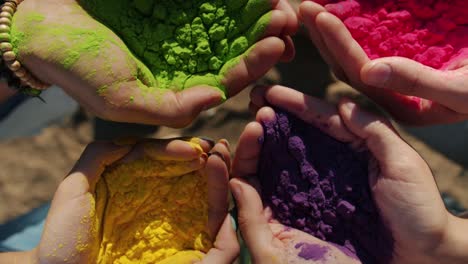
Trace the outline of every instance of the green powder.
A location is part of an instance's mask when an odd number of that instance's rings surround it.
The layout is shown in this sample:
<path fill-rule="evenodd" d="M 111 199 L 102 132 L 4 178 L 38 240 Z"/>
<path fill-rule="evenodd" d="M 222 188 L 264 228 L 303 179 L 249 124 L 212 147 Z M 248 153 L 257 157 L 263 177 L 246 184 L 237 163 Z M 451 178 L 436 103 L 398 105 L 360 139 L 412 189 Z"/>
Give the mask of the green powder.
<path fill-rule="evenodd" d="M 271 7 L 270 0 L 169 0 L 83 0 L 79 3 L 97 19 L 110 28 L 121 38 L 132 52 L 146 67 L 140 67 L 139 71 L 147 67 L 155 78 L 148 78 L 148 72 L 139 72 L 138 77 L 150 80 L 141 80 L 143 84 L 155 80 L 157 88 L 179 90 L 199 85 L 209 85 L 225 91 L 225 87 L 221 83 L 230 68 L 238 64 L 241 56 L 246 54 L 264 32 L 270 20 L 270 13 Z M 99 41 L 99 36 L 93 36 L 91 42 L 80 44 L 75 51 L 80 52 L 89 46 L 96 50 L 94 41 Z M 70 57 L 64 63 L 65 68 L 72 66 L 79 53 L 70 53 Z"/>

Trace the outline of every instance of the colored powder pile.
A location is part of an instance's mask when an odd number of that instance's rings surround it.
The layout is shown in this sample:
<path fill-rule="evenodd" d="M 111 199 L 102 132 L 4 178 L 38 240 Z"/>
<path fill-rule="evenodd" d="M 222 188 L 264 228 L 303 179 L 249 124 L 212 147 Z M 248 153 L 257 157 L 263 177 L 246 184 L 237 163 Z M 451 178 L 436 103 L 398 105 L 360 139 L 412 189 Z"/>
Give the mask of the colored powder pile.
<path fill-rule="evenodd" d="M 208 210 L 206 177 L 199 172 L 185 174 L 190 168 L 189 162 L 161 160 L 156 161 L 145 158 L 125 164 L 122 164 L 106 170 L 96 187 L 96 210 L 97 220 L 100 225 L 99 232 L 101 237 L 99 251 L 96 263 L 102 264 L 109 263 L 119 264 L 130 263 L 191 263 L 202 258 L 212 245 L 207 232 Z M 195 143 L 191 143 L 198 150 L 203 153 L 201 147 Z"/>
<path fill-rule="evenodd" d="M 393 247 L 393 240 L 390 233 L 381 220 L 378 210 L 372 198 L 368 178 L 368 161 L 370 157 L 368 152 L 358 152 L 354 150 L 347 144 L 338 141 L 323 133 L 317 128 L 281 111 L 277 111 L 276 121 L 263 124 L 265 130 L 259 168 L 259 178 L 262 188 L 262 198 L 266 206 L 271 207 L 275 217 L 280 223 L 303 231 L 323 240 L 333 243 L 347 255 L 353 257 L 357 256 L 364 264 L 377 263 L 389 263 L 392 257 Z"/>
<path fill-rule="evenodd" d="M 231 68 L 239 63 L 240 56 L 246 54 L 251 46 L 258 40 L 265 31 L 270 21 L 271 1 L 266 0 L 126 0 L 83 0 L 79 3 L 90 13 L 120 36 L 130 49 L 149 69 L 153 74 L 159 88 L 179 90 L 197 85 L 210 85 L 224 90 L 222 82 L 226 74 Z"/>
<path fill-rule="evenodd" d="M 384 0 L 352 0 L 340 1 L 332 0 L 325 8 L 340 18 L 371 59 L 383 57 L 396 56 L 409 58 L 436 69 L 446 70 L 455 67 L 461 67 L 456 63 L 468 58 L 468 1 L 464 0 L 398 0 L 394 1 Z"/>

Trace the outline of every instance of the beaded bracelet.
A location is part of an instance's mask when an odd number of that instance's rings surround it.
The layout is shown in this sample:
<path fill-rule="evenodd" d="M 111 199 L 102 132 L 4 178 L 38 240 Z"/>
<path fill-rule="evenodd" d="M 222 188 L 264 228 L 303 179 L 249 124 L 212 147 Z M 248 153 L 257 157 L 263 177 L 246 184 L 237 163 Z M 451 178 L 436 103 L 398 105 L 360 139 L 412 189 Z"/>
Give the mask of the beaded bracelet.
<path fill-rule="evenodd" d="M 17 7 L 23 0 L 5 0 L 3 4 L 0 9 L 0 50 L 2 54 L 3 61 L 7 67 L 11 70 L 16 77 L 20 79 L 21 83 L 28 86 L 33 89 L 38 93 L 43 90 L 47 89 L 50 85 L 47 84 L 38 79 L 29 72 L 17 59 L 17 55 L 13 49 L 13 46 L 11 42 L 11 30 L 12 20 L 13 16 L 16 11 Z M 30 89 L 29 90 L 30 94 L 35 92 Z"/>

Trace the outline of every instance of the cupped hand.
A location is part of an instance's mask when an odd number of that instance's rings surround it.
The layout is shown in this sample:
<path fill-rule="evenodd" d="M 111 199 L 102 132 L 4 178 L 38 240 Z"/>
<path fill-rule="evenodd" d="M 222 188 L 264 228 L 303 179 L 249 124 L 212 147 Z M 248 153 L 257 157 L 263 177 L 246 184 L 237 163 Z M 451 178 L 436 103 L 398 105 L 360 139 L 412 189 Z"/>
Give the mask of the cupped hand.
<path fill-rule="evenodd" d="M 295 31 L 298 25 L 296 15 L 286 0 L 269 0 L 272 6 L 268 24 L 251 48 L 238 58 L 236 65 L 226 70 L 219 82 L 226 90 L 226 95 L 218 89 L 198 81 L 183 91 L 175 85 L 174 89 L 164 89 L 158 85 L 154 76 L 148 67 L 131 52 L 123 40 L 110 29 L 96 20 L 80 6 L 87 1 L 63 0 L 27 0 L 20 4 L 14 18 L 12 29 L 12 37 L 19 59 L 32 73 L 43 81 L 52 84 L 57 84 L 89 110 L 102 118 L 117 121 L 181 127 L 188 125 L 200 112 L 223 102 L 225 96 L 233 96 L 249 84 L 259 78 L 280 60 L 290 60 L 294 55 L 294 48 L 290 37 Z M 262 27 L 256 27 L 257 32 Z"/>
<path fill-rule="evenodd" d="M 183 140 L 151 140 L 135 144 L 93 143 L 87 147 L 80 159 L 70 173 L 60 185 L 54 197 L 46 222 L 43 234 L 39 245 L 32 253 L 33 259 L 38 260 L 38 263 L 88 263 L 95 262 L 96 255 L 99 250 L 99 234 L 102 230 L 95 231 L 94 225 L 99 221 L 97 214 L 93 214 L 97 199 L 95 193 L 96 184 L 100 178 L 106 167 L 131 161 L 145 156 L 155 160 L 171 160 L 186 163 L 185 172 L 202 170 L 207 174 L 208 194 L 208 222 L 207 229 L 214 243 L 212 249 L 205 253 L 201 263 L 231 263 L 239 253 L 239 247 L 235 233 L 231 225 L 231 220 L 228 214 L 228 177 L 229 151 L 226 143 L 222 141 L 214 146 L 208 142 L 203 140 L 199 141 L 204 151 L 212 154 L 207 158 L 205 154 L 195 150 L 190 144 Z"/>
<path fill-rule="evenodd" d="M 392 57 L 370 60 L 365 52 L 340 20 L 326 10 L 326 4 L 330 1 L 305 1 L 300 5 L 299 14 L 300 19 L 305 25 L 313 42 L 339 79 L 343 80 L 369 97 L 384 108 L 397 120 L 412 125 L 425 125 L 451 123 L 468 119 L 468 107 L 465 102 L 468 98 L 468 91 L 466 84 L 468 73 L 468 60 L 464 59 L 456 60 L 444 71 L 431 68 L 409 59 L 397 57 Z"/>
<path fill-rule="evenodd" d="M 238 212 L 238 224 L 243 238 L 248 248 L 252 258 L 252 263 L 258 264 L 307 263 L 325 263 L 329 264 L 360 263 L 357 259 L 341 250 L 338 246 L 316 238 L 311 235 L 296 229 L 283 225 L 276 220 L 268 207 L 264 207 L 259 193 L 261 188 L 259 187 L 255 177 L 257 170 L 261 146 L 259 140 L 263 135 L 263 129 L 261 123 L 271 121 L 276 117 L 273 110 L 269 108 L 262 108 L 257 115 L 257 121 L 247 125 L 240 138 L 233 164 L 232 173 L 234 177 L 230 182 L 231 190 L 235 198 Z"/>
<path fill-rule="evenodd" d="M 384 221 L 387 225 L 394 239 L 394 245 L 392 263 L 446 263 L 465 263 L 468 257 L 464 249 L 468 240 L 460 235 L 459 230 L 466 230 L 468 223 L 449 214 L 445 208 L 430 169 L 422 158 L 405 142 L 398 135 L 388 121 L 365 112 L 352 102 L 345 100 L 337 107 L 331 105 L 291 89 L 279 86 L 268 88 L 256 88 L 251 92 L 252 102 L 251 107 L 254 111 L 261 109 L 258 113 L 258 122 L 274 118 L 274 112 L 269 108 L 260 108 L 269 105 L 285 110 L 320 129 L 334 138 L 360 148 L 365 147 L 372 153 L 374 158 L 369 164 L 369 182 L 373 197 Z M 248 126 L 241 138 L 233 165 L 233 174 L 244 178 L 255 175 L 261 146 L 257 139 L 264 134 L 261 123 L 252 123 Z M 255 230 L 249 230 L 251 236 L 255 235 Z"/>

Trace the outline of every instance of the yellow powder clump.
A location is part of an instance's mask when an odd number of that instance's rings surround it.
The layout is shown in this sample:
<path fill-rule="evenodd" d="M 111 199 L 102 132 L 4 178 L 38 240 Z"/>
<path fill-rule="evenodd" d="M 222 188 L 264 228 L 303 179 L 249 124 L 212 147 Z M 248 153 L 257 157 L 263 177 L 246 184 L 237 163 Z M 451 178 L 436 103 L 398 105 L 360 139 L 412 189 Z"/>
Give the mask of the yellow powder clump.
<path fill-rule="evenodd" d="M 97 221 L 99 225 L 100 246 L 96 262 L 100 264 L 109 263 L 121 264 L 130 263 L 191 263 L 201 258 L 212 246 L 207 230 L 208 214 L 207 180 L 205 175 L 201 171 L 186 173 L 192 165 L 188 161 L 153 160 L 147 157 L 142 159 L 115 166 L 107 169 L 97 184 L 95 192 Z M 189 142 L 198 152 L 203 153 L 201 147 L 193 142 Z"/>

